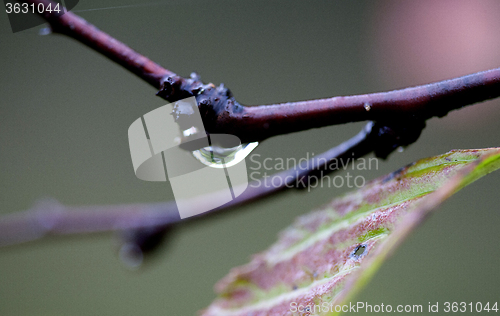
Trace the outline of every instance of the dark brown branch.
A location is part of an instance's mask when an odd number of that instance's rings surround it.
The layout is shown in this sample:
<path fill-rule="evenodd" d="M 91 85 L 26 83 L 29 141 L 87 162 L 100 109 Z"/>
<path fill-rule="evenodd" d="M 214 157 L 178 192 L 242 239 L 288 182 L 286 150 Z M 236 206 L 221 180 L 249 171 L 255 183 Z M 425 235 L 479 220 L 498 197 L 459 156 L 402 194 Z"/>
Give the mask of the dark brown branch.
<path fill-rule="evenodd" d="M 197 99 L 207 132 L 226 133 L 236 135 L 244 142 L 259 141 L 272 136 L 321 126 L 373 119 L 377 123 L 369 123 L 363 131 L 352 139 L 308 161 L 306 165 L 300 165 L 257 183 L 253 182 L 243 194 L 232 202 L 204 214 L 211 214 L 215 211 L 226 209 L 291 188 L 308 186 L 313 178 L 317 179 L 338 169 L 329 167 L 334 159 L 357 158 L 374 151 L 377 156 L 385 157 L 399 146 L 405 146 L 415 141 L 425 125 L 425 120 L 435 116 L 444 116 L 450 111 L 466 105 L 500 96 L 500 68 L 459 78 L 422 86 L 389 92 L 253 107 L 246 107 L 239 104 L 224 86 L 216 87 L 211 84 L 204 85 L 196 75 L 183 79 L 129 48 L 72 13 L 67 13 L 59 17 L 48 13 L 44 15 L 54 31 L 74 38 L 118 63 L 155 87 L 160 88 L 159 96 L 171 101 L 194 95 Z M 175 203 L 170 203 L 111 206 L 65 207 L 56 203 L 40 205 L 29 211 L 0 218 L 0 245 L 12 244 L 41 238 L 47 235 L 58 235 L 116 230 L 139 229 L 151 227 L 166 227 L 180 221 Z M 49 4 L 50 0 L 30 0 L 26 2 Z"/>
<path fill-rule="evenodd" d="M 350 96 L 342 96 L 324 99 L 259 106 L 242 106 L 234 99 L 229 90 L 222 86 L 217 88 L 213 84 L 204 85 L 197 76 L 185 80 L 141 55 L 71 12 L 59 16 L 47 12 L 44 17 L 51 26 L 54 32 L 64 34 L 81 42 L 119 64 L 160 90 L 158 95 L 169 101 L 174 101 L 191 96 L 197 97 L 205 128 L 208 133 L 224 133 L 238 136 L 242 142 L 260 141 L 273 136 L 336 124 L 369 120 L 383 122 L 393 122 L 414 117 L 423 121 L 435 116 L 441 117 L 454 109 L 500 96 L 500 68 L 425 85 L 387 92 Z M 29 0 L 24 2 L 49 4 L 50 0 Z"/>
<path fill-rule="evenodd" d="M 366 155 L 374 151 L 377 141 L 373 141 L 378 137 L 379 127 L 370 122 L 357 135 L 335 147 L 287 170 L 275 174 L 269 177 L 250 183 L 247 189 L 244 193 L 232 201 L 219 208 L 222 209 L 232 206 L 240 205 L 290 188 L 305 188 L 327 174 L 337 171 L 338 162 L 343 161 L 349 161 Z"/>
<path fill-rule="evenodd" d="M 238 136 L 244 142 L 257 141 L 278 135 L 331 125 L 370 120 L 384 122 L 396 122 L 413 117 L 422 120 L 426 120 L 433 117 L 442 117 L 452 110 L 458 109 L 464 106 L 494 98 L 500 97 L 500 68 L 425 85 L 387 92 L 350 96 L 342 96 L 324 99 L 249 107 L 238 109 L 232 108 L 228 111 L 224 108 L 213 114 L 213 119 L 204 125 L 209 133 L 227 133 Z"/>

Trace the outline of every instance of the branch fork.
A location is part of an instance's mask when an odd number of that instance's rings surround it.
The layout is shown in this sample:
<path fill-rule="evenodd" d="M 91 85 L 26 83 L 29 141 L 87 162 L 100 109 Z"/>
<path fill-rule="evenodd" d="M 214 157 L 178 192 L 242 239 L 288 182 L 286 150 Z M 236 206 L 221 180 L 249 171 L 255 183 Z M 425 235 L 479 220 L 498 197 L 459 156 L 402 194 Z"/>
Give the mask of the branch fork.
<path fill-rule="evenodd" d="M 245 192 L 231 202 L 204 214 L 210 214 L 272 195 L 292 187 L 291 183 L 310 183 L 311 178 L 325 175 L 336 170 L 330 166 L 333 161 L 341 159 L 355 159 L 374 152 L 377 157 L 385 158 L 399 146 L 407 146 L 417 140 L 429 118 L 445 116 L 449 111 L 500 96 L 500 68 L 430 84 L 387 92 L 258 106 L 244 106 L 238 103 L 230 91 L 224 85 L 204 84 L 195 72 L 188 78 L 183 78 L 153 62 L 71 12 L 59 16 L 47 13 L 41 16 L 50 24 L 53 32 L 67 35 L 112 60 L 159 90 L 157 95 L 170 102 L 189 97 L 196 97 L 206 133 L 230 134 L 236 136 L 244 143 L 261 141 L 273 136 L 336 124 L 363 121 L 370 121 L 359 134 L 322 154 L 313 157 L 306 165 L 302 164 L 271 176 L 281 178 L 281 186 L 256 185 L 252 183 Z M 58 214 L 34 208 L 26 212 L 7 215 L 0 218 L 0 246 L 39 239 L 47 235 L 60 235 L 122 230 L 131 232 L 125 242 L 135 242 L 138 248 L 155 248 L 163 236 L 162 231 L 181 220 L 174 202 L 131 205 L 72 207 L 53 205 Z M 175 106 L 172 114 L 182 130 L 189 128 L 189 112 Z M 27 0 L 18 2 L 49 5 L 55 3 L 50 0 Z"/>

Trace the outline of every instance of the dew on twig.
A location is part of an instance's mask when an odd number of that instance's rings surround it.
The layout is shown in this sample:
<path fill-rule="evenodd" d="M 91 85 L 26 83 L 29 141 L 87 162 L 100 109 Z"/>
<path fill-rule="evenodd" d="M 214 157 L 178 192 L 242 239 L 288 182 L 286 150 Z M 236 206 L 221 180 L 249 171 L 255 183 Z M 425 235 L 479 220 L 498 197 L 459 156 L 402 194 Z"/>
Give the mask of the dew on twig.
<path fill-rule="evenodd" d="M 215 168 L 220 168 L 229 167 L 235 165 L 243 160 L 258 146 L 258 142 L 252 142 L 229 148 L 225 148 L 217 146 L 211 146 L 202 148 L 198 150 L 192 151 L 193 155 L 197 160 L 206 165 Z"/>
<path fill-rule="evenodd" d="M 119 253 L 119 257 L 121 261 L 128 269 L 133 270 L 137 270 L 141 265 L 143 261 L 144 257 L 142 250 L 136 245 L 132 243 L 124 243 L 120 248 Z"/>

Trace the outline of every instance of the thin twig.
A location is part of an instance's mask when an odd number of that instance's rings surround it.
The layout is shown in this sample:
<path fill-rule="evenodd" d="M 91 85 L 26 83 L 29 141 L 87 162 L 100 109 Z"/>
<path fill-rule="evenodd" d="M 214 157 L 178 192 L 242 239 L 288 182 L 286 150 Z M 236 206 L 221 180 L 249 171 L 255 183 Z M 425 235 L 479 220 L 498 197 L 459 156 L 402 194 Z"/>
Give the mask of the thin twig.
<path fill-rule="evenodd" d="M 180 217 L 175 202 L 120 205 L 90 206 L 64 206 L 53 200 L 48 200 L 36 204 L 31 210 L 0 216 L 0 247 L 31 241 L 38 240 L 49 235 L 85 234 L 108 231 L 135 229 L 164 226 L 165 227 L 180 222 Z M 379 137 L 380 133 L 375 124 L 369 123 L 361 132 L 347 141 L 305 162 L 290 169 L 260 180 L 251 182 L 245 192 L 234 200 L 209 212 L 204 213 L 197 217 L 205 216 L 221 210 L 225 210 L 293 188 L 306 186 L 311 183 L 311 177 L 323 176 L 339 169 L 329 166 L 333 161 L 338 166 L 338 161 L 344 159 L 350 162 L 373 151 L 375 142 L 373 137 Z"/>
<path fill-rule="evenodd" d="M 49 24 L 53 33 L 57 33 L 66 35 L 84 44 L 90 48 L 107 57 L 133 73 L 159 90 L 162 80 L 167 77 L 174 75 L 174 73 L 162 67 L 148 58 L 136 52 L 126 45 L 96 27 L 77 15 L 71 12 L 67 12 L 60 16 L 56 11 L 45 11 L 41 15 Z M 50 0 L 27 0 L 22 2 L 37 4 L 43 4 L 45 8 L 50 4 L 55 8 L 55 3 Z"/>

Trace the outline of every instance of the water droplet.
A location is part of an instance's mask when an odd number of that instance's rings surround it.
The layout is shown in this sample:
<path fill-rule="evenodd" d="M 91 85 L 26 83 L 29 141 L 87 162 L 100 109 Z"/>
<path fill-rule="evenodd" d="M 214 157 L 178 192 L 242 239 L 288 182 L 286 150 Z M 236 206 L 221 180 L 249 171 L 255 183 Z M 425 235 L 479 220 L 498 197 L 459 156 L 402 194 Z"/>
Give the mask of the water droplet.
<path fill-rule="evenodd" d="M 404 147 L 400 146 L 397 148 L 397 151 L 401 153 L 404 152 Z"/>
<path fill-rule="evenodd" d="M 44 27 L 39 30 L 38 34 L 43 36 L 48 35 L 49 35 L 53 32 L 52 31 L 50 27 Z"/>
<path fill-rule="evenodd" d="M 258 142 L 252 142 L 229 148 L 225 148 L 217 146 L 212 146 L 206 147 L 196 150 L 192 152 L 194 157 L 202 163 L 208 166 L 215 168 L 220 168 L 229 167 L 235 165 L 244 159 L 258 146 Z"/>
<path fill-rule="evenodd" d="M 119 257 L 124 265 L 131 270 L 136 270 L 140 267 L 142 263 L 144 258 L 142 250 L 136 245 L 132 243 L 126 243 L 121 246 L 119 253 Z"/>
<path fill-rule="evenodd" d="M 364 106 L 364 107 L 366 111 L 370 111 L 371 109 L 371 105 L 369 103 L 365 103 Z"/>

